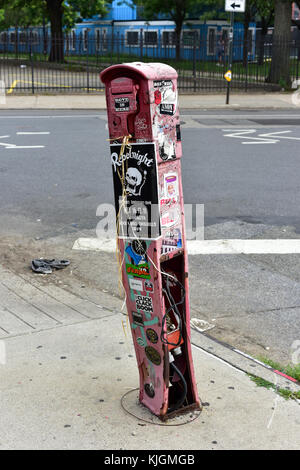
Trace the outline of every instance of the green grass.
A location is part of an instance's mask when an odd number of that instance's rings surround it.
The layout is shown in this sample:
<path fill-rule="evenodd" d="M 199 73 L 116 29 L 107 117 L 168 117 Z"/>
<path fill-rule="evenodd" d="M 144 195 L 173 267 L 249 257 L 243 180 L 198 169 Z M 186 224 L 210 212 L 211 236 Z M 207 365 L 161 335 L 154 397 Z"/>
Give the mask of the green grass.
<path fill-rule="evenodd" d="M 267 365 L 268 365 L 274 369 L 279 371 L 295 379 L 296 380 L 300 383 L 300 364 L 292 365 L 293 364 L 285 365 L 285 366 L 264 356 L 260 356 L 262 357 L 258 357 L 259 360 Z"/>
<path fill-rule="evenodd" d="M 254 376 L 251 374 L 247 374 L 250 378 L 258 387 L 262 387 L 266 388 L 270 390 L 274 390 L 276 393 L 282 397 L 287 400 L 290 399 L 296 400 L 300 400 L 300 391 L 295 392 L 293 391 L 281 388 L 266 380 L 259 377 Z"/>
<path fill-rule="evenodd" d="M 296 392 L 278 387 L 274 384 L 259 377 L 257 377 L 251 374 L 247 374 L 250 378 L 258 387 L 262 387 L 273 390 L 281 396 L 286 399 L 293 399 L 300 400 L 300 391 Z M 283 365 L 264 356 L 260 356 L 256 358 L 262 362 L 276 370 L 277 370 L 295 379 L 300 383 L 300 364 L 292 365 L 291 364 L 287 365 Z"/>

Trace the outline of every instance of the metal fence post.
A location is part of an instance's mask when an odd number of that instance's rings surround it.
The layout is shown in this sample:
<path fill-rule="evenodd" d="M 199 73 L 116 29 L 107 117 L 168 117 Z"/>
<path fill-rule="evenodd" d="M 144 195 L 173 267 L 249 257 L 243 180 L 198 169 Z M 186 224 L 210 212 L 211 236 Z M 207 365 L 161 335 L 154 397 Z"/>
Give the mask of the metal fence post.
<path fill-rule="evenodd" d="M 248 73 L 249 57 L 249 46 L 248 41 L 249 43 L 249 39 L 248 37 L 246 44 L 247 44 L 246 65 L 245 63 L 246 67 L 245 69 L 246 71 L 245 84 L 245 92 L 249 91 L 248 90 Z"/>
<path fill-rule="evenodd" d="M 141 28 L 140 31 L 140 57 L 142 60 L 143 56 L 143 28 Z"/>
<path fill-rule="evenodd" d="M 86 48 L 87 46 L 86 53 L 86 63 L 87 71 L 86 69 L 87 75 L 87 93 L 89 93 L 89 87 L 90 89 L 89 82 L 89 29 L 87 29 L 86 32 Z"/>
<path fill-rule="evenodd" d="M 117 63 L 121 62 L 120 61 L 120 33 L 118 30 L 117 35 Z"/>
<path fill-rule="evenodd" d="M 193 36 L 193 76 L 194 88 L 194 92 L 196 92 L 196 31 Z"/>
<path fill-rule="evenodd" d="M 296 46 L 296 51 L 295 51 L 297 54 L 297 59 L 296 76 L 296 80 L 300 79 L 299 78 L 299 69 L 300 53 L 300 40 L 297 48 Z"/>
<path fill-rule="evenodd" d="M 32 94 L 36 93 L 35 92 L 34 79 L 34 61 L 32 47 L 32 34 L 30 31 L 29 38 L 29 51 L 30 55 L 31 73 L 31 84 Z"/>

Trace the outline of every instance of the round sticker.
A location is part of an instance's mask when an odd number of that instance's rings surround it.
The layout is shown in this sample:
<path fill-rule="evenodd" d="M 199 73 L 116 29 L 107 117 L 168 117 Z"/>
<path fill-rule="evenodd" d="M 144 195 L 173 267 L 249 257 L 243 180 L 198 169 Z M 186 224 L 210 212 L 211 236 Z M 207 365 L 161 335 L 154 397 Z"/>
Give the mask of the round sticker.
<path fill-rule="evenodd" d="M 150 328 L 146 330 L 146 335 L 148 339 L 151 343 L 156 344 L 158 341 L 158 335 L 155 330 L 154 330 Z"/>
<path fill-rule="evenodd" d="M 152 363 L 156 365 L 160 365 L 161 363 L 161 357 L 159 353 L 156 349 L 151 346 L 147 346 L 145 349 L 145 353 L 147 357 Z"/>
<path fill-rule="evenodd" d="M 139 346 L 144 347 L 146 346 L 145 341 L 140 337 L 138 337 L 137 340 L 136 340 Z"/>

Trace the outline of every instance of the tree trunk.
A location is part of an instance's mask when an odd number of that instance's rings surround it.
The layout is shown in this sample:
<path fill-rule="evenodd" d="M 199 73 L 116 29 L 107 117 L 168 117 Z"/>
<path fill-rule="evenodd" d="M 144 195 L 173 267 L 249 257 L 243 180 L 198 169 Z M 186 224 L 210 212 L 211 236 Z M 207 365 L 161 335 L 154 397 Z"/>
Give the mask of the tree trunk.
<path fill-rule="evenodd" d="M 291 83 L 290 70 L 290 58 L 291 36 L 292 1 L 288 0 L 275 0 L 275 18 L 272 51 L 272 59 L 270 71 L 267 81 L 271 83 L 281 84 L 286 87 L 290 87 Z"/>
<path fill-rule="evenodd" d="M 62 6 L 63 0 L 46 0 L 47 5 L 47 9 L 50 21 L 51 27 L 51 46 L 49 58 L 50 62 L 64 62 L 64 50 L 63 23 L 63 8 Z"/>
<path fill-rule="evenodd" d="M 176 7 L 174 12 L 171 16 L 175 24 L 175 29 L 176 51 L 176 60 L 178 61 L 180 60 L 181 50 L 181 34 L 186 14 L 185 8 L 183 8 L 183 4 L 181 2 L 177 2 L 179 3 L 176 3 Z"/>
<path fill-rule="evenodd" d="M 264 64 L 265 48 L 265 40 L 268 32 L 268 28 L 270 23 L 265 17 L 262 17 L 261 22 L 261 35 L 259 39 L 258 50 L 258 62 L 259 66 Z"/>
<path fill-rule="evenodd" d="M 181 23 L 177 23 L 175 27 L 175 31 L 176 49 L 176 60 L 179 61 L 180 61 L 181 49 L 181 39 L 182 23 L 180 22 Z"/>

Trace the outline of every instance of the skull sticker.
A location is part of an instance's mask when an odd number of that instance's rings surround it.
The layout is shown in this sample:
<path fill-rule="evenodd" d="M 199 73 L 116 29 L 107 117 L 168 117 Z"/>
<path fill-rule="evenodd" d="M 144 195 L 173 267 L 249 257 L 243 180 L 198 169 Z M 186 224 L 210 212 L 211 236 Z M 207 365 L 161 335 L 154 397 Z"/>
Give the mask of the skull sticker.
<path fill-rule="evenodd" d="M 128 195 L 139 196 L 141 195 L 141 190 L 145 183 L 147 174 L 147 171 L 144 171 L 144 175 L 143 177 L 141 173 L 137 168 L 133 167 L 131 167 L 127 169 L 125 180 L 126 178 L 126 191 Z"/>
<path fill-rule="evenodd" d="M 121 144 L 111 144 L 111 159 L 114 183 L 114 188 L 117 220 L 118 234 L 119 238 L 137 238 L 141 240 L 156 239 L 161 236 L 161 229 L 159 208 L 158 193 L 157 163 L 156 158 L 156 147 L 154 143 L 131 143 L 129 148 L 123 149 L 123 154 Z"/>

